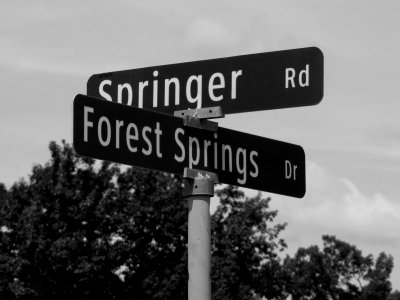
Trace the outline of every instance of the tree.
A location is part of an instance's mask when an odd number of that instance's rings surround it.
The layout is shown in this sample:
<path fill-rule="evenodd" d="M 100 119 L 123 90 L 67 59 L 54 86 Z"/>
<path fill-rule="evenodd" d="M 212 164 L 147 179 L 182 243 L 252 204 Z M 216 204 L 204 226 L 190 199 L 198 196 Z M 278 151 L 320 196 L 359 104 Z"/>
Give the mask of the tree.
<path fill-rule="evenodd" d="M 281 277 L 282 271 L 278 252 L 286 248 L 285 242 L 278 238 L 279 233 L 285 228 L 286 224 L 270 225 L 278 212 L 269 210 L 270 198 L 262 198 L 260 194 L 253 198 L 244 197 L 244 193 L 235 187 L 229 186 L 218 192 L 221 203 L 212 219 L 212 285 L 213 299 L 239 299 L 243 300 L 250 299 L 259 299 L 263 297 L 278 299 L 285 298 L 283 277 Z"/>
<path fill-rule="evenodd" d="M 299 248 L 293 258 L 287 257 L 284 262 L 284 269 L 288 273 L 289 283 L 289 293 L 293 295 L 293 299 L 341 299 L 388 299 L 391 289 L 390 281 L 388 280 L 393 267 L 393 258 L 382 252 L 374 263 L 372 255 L 363 256 L 361 251 L 354 246 L 346 242 L 340 240 L 333 236 L 323 235 L 323 251 L 320 251 L 319 246 L 311 246 L 307 248 Z"/>
<path fill-rule="evenodd" d="M 182 197 L 182 179 L 165 173 L 134 168 L 122 168 L 114 164 L 76 156 L 71 146 L 64 142 L 61 146 L 53 142 L 49 146 L 51 158 L 46 164 L 34 166 L 28 180 L 15 183 L 9 190 L 0 183 L 0 299 L 41 299 L 45 298 L 104 299 L 183 299 L 187 297 L 187 224 L 188 204 Z M 399 291 L 391 292 L 390 274 L 393 268 L 393 257 L 382 252 L 374 262 L 372 255 L 364 256 L 356 247 L 333 236 L 323 236 L 323 249 L 316 246 L 300 248 L 292 258 L 288 256 L 283 263 L 278 254 L 286 248 L 286 243 L 278 236 L 287 224 L 272 224 L 278 212 L 269 209 L 270 198 L 246 197 L 237 187 L 227 186 L 217 192 L 220 204 L 211 219 L 212 237 L 212 286 L 213 300 L 250 299 L 285 299 L 290 294 L 295 299 L 399 299 Z"/>
<path fill-rule="evenodd" d="M 74 298 L 79 299 L 183 299 L 187 297 L 187 203 L 182 197 L 182 183 L 181 178 L 164 173 L 134 168 L 121 169 L 119 165 L 76 156 L 71 146 L 64 142 L 61 146 L 53 142 L 49 145 L 51 160 L 43 165 L 35 165 L 28 181 L 17 182 L 8 190 L 0 184 L 1 241 L 0 256 L 0 299 Z M 219 192 L 221 205 L 212 217 L 212 249 L 213 253 L 212 264 L 213 293 L 216 299 L 253 299 L 258 295 L 279 295 L 283 293 L 278 277 L 271 276 L 272 272 L 279 271 L 281 266 L 276 252 L 284 248 L 286 244 L 277 238 L 284 225 L 267 226 L 278 213 L 268 210 L 269 199 L 263 199 L 259 196 L 245 200 L 238 188 L 228 187 Z"/>
<path fill-rule="evenodd" d="M 10 196 L 4 184 L 0 184 L 0 220 L 2 220 L 0 227 L 0 297 L 6 299 L 10 298 L 12 296 L 12 292 L 8 286 L 9 283 L 13 281 L 12 273 L 11 275 L 8 270 L 13 268 L 14 264 L 15 257 L 15 253 L 13 253 L 12 244 L 9 236 L 10 232 L 10 225 L 6 217 L 8 215 Z"/>
<path fill-rule="evenodd" d="M 400 300 L 400 291 L 396 290 L 390 294 L 388 298 L 388 300 Z"/>
<path fill-rule="evenodd" d="M 362 291 L 363 293 L 363 299 L 369 300 L 376 299 L 388 299 L 392 289 L 391 283 L 389 280 L 389 278 L 393 268 L 393 257 L 382 252 L 379 255 L 375 263 L 375 267 L 370 269 L 364 278 L 369 282 Z"/>
<path fill-rule="evenodd" d="M 28 183 L 23 181 L 13 185 L 7 199 L 2 196 L 2 226 L 9 228 L 9 232 L 2 232 L 2 284 L 0 296 L 12 294 L 15 299 L 26 297 L 39 299 L 64 297 L 82 299 L 92 299 L 96 297 L 114 299 L 132 297 L 136 296 L 141 299 L 159 299 L 178 298 L 185 294 L 185 272 L 180 272 L 177 279 L 175 272 L 185 265 L 185 246 L 182 240 L 185 236 L 186 204 L 181 198 L 181 185 L 179 179 L 165 174 L 137 169 L 129 169 L 123 173 L 116 165 L 105 162 L 96 167 L 94 160 L 75 156 L 73 149 L 65 142 L 61 147 L 55 143 L 50 143 L 50 148 L 52 159 L 43 166 L 37 164 L 33 169 Z"/>

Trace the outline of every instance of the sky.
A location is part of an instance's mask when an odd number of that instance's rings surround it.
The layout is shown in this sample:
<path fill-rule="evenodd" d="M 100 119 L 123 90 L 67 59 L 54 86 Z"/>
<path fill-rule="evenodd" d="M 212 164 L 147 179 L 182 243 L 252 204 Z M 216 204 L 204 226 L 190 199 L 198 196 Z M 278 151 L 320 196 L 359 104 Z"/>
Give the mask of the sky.
<path fill-rule="evenodd" d="M 391 279 L 394 288 L 400 289 L 400 118 L 399 76 L 400 66 L 400 41 L 398 37 L 400 2 L 395 0 L 379 1 L 319 1 L 315 0 L 299 1 L 237 0 L 209 1 L 138 1 L 128 0 L 100 1 L 0 0 L 0 181 L 9 187 L 21 178 L 27 178 L 34 164 L 44 164 L 50 157 L 48 147 L 50 141 L 66 141 L 72 144 L 72 105 L 75 94 L 86 94 L 86 82 L 92 74 L 160 65 L 315 46 L 324 52 L 324 97 L 320 104 L 313 106 L 227 115 L 224 119 L 218 120 L 220 126 L 300 145 L 304 148 L 306 155 L 307 194 L 301 199 L 263 193 L 271 198 L 271 208 L 279 211 L 276 221 L 289 223 L 281 237 L 287 241 L 289 254 L 293 254 L 298 248 L 321 244 L 323 234 L 329 234 L 357 246 L 365 255 L 371 253 L 376 257 L 382 251 L 393 255 L 395 265 Z M 250 196 L 256 191 L 246 191 Z"/>

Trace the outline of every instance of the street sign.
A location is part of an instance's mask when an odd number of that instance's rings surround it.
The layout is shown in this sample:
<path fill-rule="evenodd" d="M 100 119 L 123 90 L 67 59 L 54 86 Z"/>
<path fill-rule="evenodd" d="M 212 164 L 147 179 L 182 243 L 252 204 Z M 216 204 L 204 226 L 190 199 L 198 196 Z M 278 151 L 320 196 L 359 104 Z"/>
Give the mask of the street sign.
<path fill-rule="evenodd" d="M 174 111 L 217 106 L 221 106 L 224 114 L 314 105 L 319 103 L 323 96 L 323 55 L 320 49 L 314 47 L 216 59 L 150 67 L 99 74 L 90 77 L 87 84 L 87 94 L 96 97 L 136 107 L 165 113 L 173 115 Z"/>
<path fill-rule="evenodd" d="M 300 146 L 244 133 L 219 127 L 216 131 L 200 129 L 184 125 L 184 119 L 133 107 L 129 107 L 83 95 L 77 95 L 74 100 L 73 119 L 74 124 L 73 133 L 73 143 L 76 152 L 81 155 L 114 162 L 168 172 L 183 175 L 185 167 L 217 173 L 219 182 L 301 198 L 305 193 L 305 152 Z"/>

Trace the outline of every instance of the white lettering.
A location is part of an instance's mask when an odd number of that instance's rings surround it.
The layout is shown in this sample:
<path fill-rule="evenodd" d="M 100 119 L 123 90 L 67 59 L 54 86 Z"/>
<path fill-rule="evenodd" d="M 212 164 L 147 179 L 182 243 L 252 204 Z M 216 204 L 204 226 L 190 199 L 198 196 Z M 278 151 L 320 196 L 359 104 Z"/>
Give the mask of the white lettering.
<path fill-rule="evenodd" d="M 229 165 L 229 171 L 232 172 L 232 149 L 230 145 L 228 145 L 222 144 L 222 170 L 225 171 L 226 169 L 226 158 L 225 153 L 228 152 L 229 156 L 229 161 L 228 159 Z M 227 150 L 229 151 L 226 151 Z"/>
<path fill-rule="evenodd" d="M 237 95 L 237 79 L 241 74 L 242 76 L 242 70 L 237 70 L 239 71 L 233 71 L 232 74 L 231 92 L 231 99 L 236 99 Z"/>
<path fill-rule="evenodd" d="M 180 84 L 178 79 L 176 78 L 172 78 L 170 79 L 165 79 L 165 91 L 164 104 L 165 106 L 169 106 L 170 87 L 171 83 L 174 83 L 175 91 L 174 89 L 175 97 L 175 105 L 179 105 Z"/>
<path fill-rule="evenodd" d="M 147 132 L 150 133 L 151 133 L 152 129 L 150 127 L 146 126 L 142 128 L 142 134 L 143 138 L 148 146 L 148 150 L 142 149 L 142 153 L 146 155 L 150 155 L 152 152 L 152 146 L 151 142 L 146 134 Z"/>
<path fill-rule="evenodd" d="M 293 68 L 286 68 L 285 71 L 285 88 L 289 88 L 289 80 L 292 88 L 296 87 L 295 86 L 294 78 L 295 76 L 295 69 Z"/>
<path fill-rule="evenodd" d="M 118 120 L 116 120 L 116 148 L 119 149 L 120 147 L 120 127 L 122 127 L 124 125 L 124 121 Z"/>
<path fill-rule="evenodd" d="M 251 151 L 250 154 L 250 161 L 253 167 L 254 167 L 254 171 L 252 171 L 250 172 L 250 176 L 254 177 L 254 178 L 258 177 L 259 171 L 258 165 L 257 164 L 253 158 L 258 156 L 258 152 L 254 151 Z"/>
<path fill-rule="evenodd" d="M 243 76 L 243 70 L 234 70 L 230 72 L 219 72 L 211 73 L 209 78 L 207 74 L 187 75 L 186 83 L 181 83 L 186 85 L 186 95 L 180 92 L 181 81 L 178 77 L 164 78 L 164 86 L 160 88 L 161 82 L 159 84 L 159 70 L 153 70 L 153 77 L 142 81 L 134 81 L 132 77 L 129 82 L 119 82 L 114 89 L 110 79 L 101 80 L 99 84 L 99 95 L 103 98 L 109 101 L 114 101 L 132 106 L 134 101 L 137 101 L 137 107 L 141 108 L 151 105 L 154 107 L 162 106 L 167 107 L 171 105 L 180 105 L 182 96 L 187 102 L 195 105 L 197 109 L 203 107 L 203 75 L 208 80 L 207 85 L 207 89 L 204 89 L 208 100 L 216 102 L 224 100 L 230 91 L 230 96 L 233 101 L 238 97 L 237 92 L 239 79 Z M 291 68 L 286 68 L 286 88 L 291 86 L 295 88 L 296 73 L 295 69 Z M 299 74 L 302 87 L 309 84 L 308 66 Z M 164 96 L 164 101 L 161 100 L 160 96 Z M 143 101 L 152 101 L 152 104 L 148 103 Z M 160 97 L 160 103 L 157 102 Z"/>
<path fill-rule="evenodd" d="M 195 108 L 201 108 L 202 104 L 202 75 L 198 75 L 198 76 L 193 75 L 189 77 L 189 78 L 186 85 L 186 97 L 189 103 L 197 103 L 197 107 Z M 195 81 L 196 81 L 197 88 L 197 92 L 195 97 L 192 97 L 192 82 Z"/>
<path fill-rule="evenodd" d="M 290 179 L 291 178 L 292 168 L 290 161 L 286 160 L 285 161 L 285 177 L 286 179 Z"/>
<path fill-rule="evenodd" d="M 246 183 L 247 177 L 247 164 L 246 153 L 246 149 L 238 148 L 237 152 L 236 153 L 236 159 L 237 171 L 242 175 L 242 179 L 240 179 L 238 178 L 237 180 L 239 184 L 243 184 Z M 242 161 L 243 163 L 241 167 L 240 166 L 240 154 L 242 154 Z"/>
<path fill-rule="evenodd" d="M 220 89 L 225 87 L 225 81 L 224 77 L 222 73 L 214 73 L 210 78 L 208 86 L 208 89 L 209 95 L 212 101 L 219 101 L 223 99 L 223 95 L 215 96 L 214 91 L 216 89 Z M 217 77 L 219 80 L 219 84 L 215 84 L 215 82 L 214 82 Z"/>
<path fill-rule="evenodd" d="M 204 141 L 204 166 L 207 167 L 208 165 L 208 148 L 211 144 L 211 141 L 205 140 Z"/>
<path fill-rule="evenodd" d="M 189 168 L 192 168 L 193 166 L 198 164 L 200 159 L 200 147 L 198 139 L 194 137 L 189 137 Z M 196 146 L 195 148 L 196 150 L 196 159 L 193 159 L 193 144 L 197 145 Z"/>
<path fill-rule="evenodd" d="M 119 84 L 118 87 L 118 103 L 122 103 L 122 94 L 124 89 L 126 89 L 128 94 L 128 98 L 127 105 L 132 105 L 132 88 L 130 84 L 128 83 L 124 83 L 126 84 Z"/>
<path fill-rule="evenodd" d="M 132 147 L 131 142 L 131 140 L 133 140 L 137 141 L 138 139 L 138 129 L 135 123 L 129 123 L 128 127 L 127 125 L 126 136 L 126 141 L 129 151 L 133 152 L 137 152 L 137 147 Z M 131 134 L 131 130 L 134 129 L 134 134 Z"/>
<path fill-rule="evenodd" d="M 182 142 L 179 140 L 178 135 L 181 134 L 183 135 L 184 134 L 184 130 L 181 128 L 177 128 L 175 131 L 175 140 L 181 150 L 182 155 L 179 158 L 175 153 L 174 158 L 175 160 L 179 162 L 183 162 L 185 158 L 185 148 Z"/>
<path fill-rule="evenodd" d="M 88 121 L 88 113 L 92 113 L 94 112 L 94 108 L 90 107 L 84 106 L 84 142 L 88 142 L 88 127 L 93 127 L 93 122 Z"/>
<path fill-rule="evenodd" d="M 110 86 L 112 85 L 112 81 L 110 80 L 104 80 L 100 83 L 99 88 L 99 92 L 100 96 L 109 101 L 112 101 L 112 97 L 106 92 L 104 90 L 104 86 L 106 85 L 110 85 Z"/>
<path fill-rule="evenodd" d="M 162 156 L 162 154 L 160 150 L 160 137 L 162 134 L 162 130 L 160 128 L 160 124 L 158 121 L 156 124 L 155 135 L 156 133 L 156 153 L 157 157 L 161 158 Z"/>
<path fill-rule="evenodd" d="M 111 126 L 110 122 L 107 117 L 103 116 L 99 119 L 98 128 L 98 138 L 100 142 L 101 145 L 105 147 L 109 145 L 111 140 Z M 102 132 L 102 124 L 105 123 L 106 125 L 106 139 L 103 139 Z"/>
<path fill-rule="evenodd" d="M 153 80 L 153 107 L 157 107 L 158 103 L 158 80 Z M 157 77 L 158 75 L 158 71 L 154 71 L 153 74 L 154 77 Z"/>
<path fill-rule="evenodd" d="M 139 108 L 143 108 L 143 92 L 145 91 L 143 91 L 146 86 L 148 86 L 148 81 L 144 81 L 146 82 L 139 82 L 139 93 L 138 106 Z"/>
<path fill-rule="evenodd" d="M 309 86 L 309 65 L 307 64 L 305 69 L 301 71 L 300 70 L 299 77 L 299 83 L 301 87 Z"/>
<path fill-rule="evenodd" d="M 218 169 L 218 147 L 217 149 L 218 145 L 217 142 L 214 142 L 214 169 Z M 218 137 L 217 133 L 214 133 L 214 139 L 217 140 L 218 138 Z"/>

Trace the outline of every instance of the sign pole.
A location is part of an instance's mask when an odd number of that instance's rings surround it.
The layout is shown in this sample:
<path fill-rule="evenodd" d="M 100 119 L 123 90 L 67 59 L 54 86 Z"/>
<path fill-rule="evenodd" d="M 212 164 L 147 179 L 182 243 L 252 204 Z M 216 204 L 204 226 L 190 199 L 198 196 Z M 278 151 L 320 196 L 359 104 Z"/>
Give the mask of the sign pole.
<path fill-rule="evenodd" d="M 189 208 L 188 219 L 188 272 L 189 276 L 188 285 L 188 300 L 211 300 L 211 281 L 210 277 L 211 265 L 211 233 L 210 210 L 210 199 L 214 194 L 214 186 L 216 175 L 210 177 L 208 172 L 205 177 L 202 174 L 191 169 L 185 169 L 184 184 L 184 190 L 183 195 L 188 201 Z M 193 177 L 193 173 L 198 173 Z"/>
<path fill-rule="evenodd" d="M 185 168 L 183 176 L 184 180 L 184 186 L 183 195 L 188 201 L 189 212 L 188 215 L 188 273 L 189 277 L 188 284 L 188 300 L 211 300 L 211 232 L 210 209 L 210 199 L 214 194 L 214 186 L 218 181 L 218 177 L 216 173 L 189 168 Z M 220 107 L 214 107 L 194 110 L 175 111 L 174 115 L 183 118 L 184 126 L 193 127 L 208 131 L 216 132 L 218 128 L 218 123 L 207 120 L 213 118 L 219 118 L 224 116 Z"/>
<path fill-rule="evenodd" d="M 184 173 L 184 189 L 183 196 L 187 198 L 189 206 L 188 225 L 188 300 L 211 300 L 211 244 L 210 199 L 214 194 L 214 184 L 220 182 L 301 198 L 305 195 L 305 152 L 300 146 L 217 127 L 218 123 L 207 120 L 224 117 L 223 113 L 235 113 L 312 105 L 318 104 L 323 98 L 323 54 L 319 48 L 305 48 L 170 65 L 158 66 L 110 73 L 96 74 L 90 77 L 87 84 L 88 96 L 78 94 L 74 100 L 74 120 L 73 139 L 74 149 L 79 155 L 178 174 Z M 113 102 L 126 103 L 131 107 L 122 110 L 119 104 L 95 99 L 102 98 Z M 201 90 L 203 77 L 208 88 L 203 96 Z M 174 87 L 175 105 L 170 101 L 169 94 Z M 142 92 L 149 81 L 154 85 Z M 175 117 L 183 118 L 183 129 L 181 124 Z M 179 88 L 186 83 L 186 93 Z M 192 95 L 193 90 L 197 90 L 196 99 Z M 128 98 L 122 99 L 123 89 Z M 169 144 L 173 135 L 176 143 Z M 192 165 L 206 171 L 192 169 Z M 164 101 L 160 100 L 164 89 Z M 158 90 L 158 84 L 165 87 Z M 192 86 L 194 80 L 197 84 Z"/>

